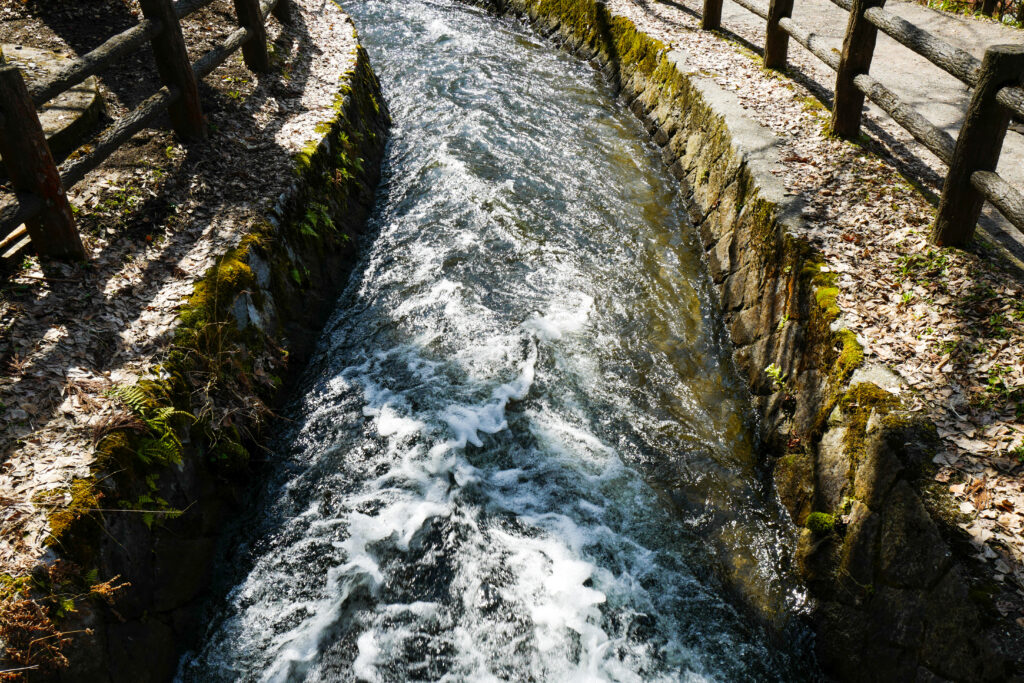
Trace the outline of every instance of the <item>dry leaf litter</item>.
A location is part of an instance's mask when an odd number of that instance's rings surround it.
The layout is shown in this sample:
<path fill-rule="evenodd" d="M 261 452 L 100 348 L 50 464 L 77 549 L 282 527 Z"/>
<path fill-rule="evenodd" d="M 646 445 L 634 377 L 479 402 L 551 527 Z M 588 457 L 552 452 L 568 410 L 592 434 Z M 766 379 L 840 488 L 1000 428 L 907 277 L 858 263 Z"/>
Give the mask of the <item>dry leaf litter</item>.
<path fill-rule="evenodd" d="M 122 410 L 106 393 L 112 386 L 133 384 L 158 362 L 170 342 L 177 312 L 214 259 L 235 245 L 255 222 L 265 217 L 294 183 L 292 156 L 320 136 L 317 125 L 332 118 L 340 76 L 354 67 L 356 42 L 352 23 L 339 14 L 325 21 L 322 0 L 291 0 L 301 20 L 287 29 L 271 19 L 267 30 L 275 48 L 272 73 L 257 76 L 245 69 L 238 53 L 206 79 L 200 90 L 211 129 L 209 141 L 184 147 L 164 127 L 145 130 L 69 192 L 90 258 L 86 266 L 46 264 L 31 259 L 3 285 L 0 311 L 0 573 L 23 574 L 45 554 L 46 509 L 34 503 L 43 492 L 66 489 L 73 478 L 88 475 L 94 452 L 94 433 Z M 234 11 L 229 0 L 221 0 L 185 20 L 183 29 L 193 60 L 234 29 Z M 17 28 L 49 49 L 73 52 L 58 36 L 47 32 L 20 2 L 7 0 L 0 7 L 5 29 Z M 120 90 L 104 87 L 109 114 L 116 117 L 128 111 Z M 109 3 L 140 17 L 136 1 Z"/>

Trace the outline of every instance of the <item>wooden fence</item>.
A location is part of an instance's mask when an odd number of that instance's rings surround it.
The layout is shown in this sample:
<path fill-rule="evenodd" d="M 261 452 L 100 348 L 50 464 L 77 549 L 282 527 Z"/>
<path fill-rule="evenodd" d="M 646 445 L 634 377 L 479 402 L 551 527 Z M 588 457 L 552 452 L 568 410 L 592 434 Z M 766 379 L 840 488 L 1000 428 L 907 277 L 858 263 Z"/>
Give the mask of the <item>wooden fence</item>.
<path fill-rule="evenodd" d="M 931 237 L 934 243 L 945 246 L 965 246 L 971 239 L 986 198 L 1018 229 L 1024 232 L 1024 195 L 994 172 L 1012 114 L 1024 118 L 1024 44 L 991 46 L 981 60 L 882 8 L 886 0 L 830 0 L 849 13 L 842 51 L 837 53 L 819 36 L 792 21 L 793 0 L 770 0 L 767 8 L 755 0 L 733 0 L 767 22 L 763 65 L 776 69 L 786 68 L 789 38 L 793 39 L 837 73 L 831 122 L 832 132 L 849 139 L 859 136 L 864 97 L 876 104 L 949 167 Z M 869 75 L 877 34 L 879 30 L 974 89 L 962 128 L 955 140 L 899 98 L 894 92 Z M 707 30 L 720 29 L 723 0 L 704 0 L 701 26 Z"/>
<path fill-rule="evenodd" d="M 214 0 L 140 0 L 143 20 L 72 62 L 45 80 L 28 87 L 16 66 L 0 63 L 0 150 L 16 199 L 0 207 L 0 254 L 16 255 L 30 243 L 41 257 L 82 261 L 86 256 L 65 191 L 77 183 L 135 134 L 167 110 L 176 134 L 186 141 L 204 140 L 206 132 L 197 83 L 241 47 L 246 66 L 255 73 L 269 70 L 265 21 L 271 13 L 282 23 L 291 23 L 291 0 L 233 0 L 239 27 L 217 46 L 192 63 L 188 59 L 180 20 L 209 4 Z M 128 114 L 120 118 L 93 140 L 86 153 L 57 166 L 50 152 L 35 109 L 149 42 L 163 86 Z"/>

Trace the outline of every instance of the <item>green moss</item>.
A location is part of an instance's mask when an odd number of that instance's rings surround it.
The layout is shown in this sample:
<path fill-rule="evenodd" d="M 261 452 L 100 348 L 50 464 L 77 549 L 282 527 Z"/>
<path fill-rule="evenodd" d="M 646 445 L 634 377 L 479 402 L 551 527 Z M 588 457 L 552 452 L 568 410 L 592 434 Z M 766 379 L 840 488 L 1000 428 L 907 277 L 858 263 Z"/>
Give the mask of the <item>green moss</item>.
<path fill-rule="evenodd" d="M 862 460 L 865 450 L 865 438 L 868 422 L 873 412 L 878 418 L 883 418 L 900 405 L 899 398 L 872 383 L 864 382 L 852 386 L 839 400 L 838 404 L 846 419 L 846 431 L 844 437 L 844 450 L 854 464 Z"/>
<path fill-rule="evenodd" d="M 92 558 L 95 554 L 100 525 L 95 518 L 98 512 L 103 495 L 92 478 L 79 478 L 73 480 L 68 487 L 43 492 L 37 495 L 32 502 L 48 511 L 49 534 L 44 542 L 49 546 L 54 546 L 79 561 Z"/>
<path fill-rule="evenodd" d="M 842 329 L 835 333 L 838 340 L 841 345 L 841 349 L 834 364 L 832 375 L 837 385 L 845 383 L 856 369 L 862 365 L 864 360 L 864 351 L 855 334 L 851 330 Z"/>
<path fill-rule="evenodd" d="M 797 98 L 800 102 L 804 111 L 817 115 L 829 114 L 829 110 L 816 98 L 812 96 L 801 96 Z"/>
<path fill-rule="evenodd" d="M 804 526 L 817 536 L 824 536 L 833 532 L 835 528 L 835 519 L 833 515 L 821 512 L 812 512 L 807 517 Z"/>
<path fill-rule="evenodd" d="M 839 291 L 838 287 L 826 286 L 821 286 L 816 288 L 814 294 L 817 305 L 828 322 L 833 321 L 839 317 L 840 313 L 837 303 Z"/>
<path fill-rule="evenodd" d="M 179 314 L 182 325 L 191 328 L 196 328 L 205 324 L 222 320 L 237 295 L 243 291 L 254 288 L 255 280 L 251 267 L 245 261 L 253 242 L 243 244 L 220 257 L 204 278 L 197 283 L 188 301 Z"/>
<path fill-rule="evenodd" d="M 779 258 L 781 252 L 780 229 L 776 219 L 776 205 L 756 195 L 752 198 L 747 200 L 747 214 L 744 220 L 750 225 L 752 245 L 755 251 L 758 265 L 773 272 L 777 272 L 781 266 Z"/>
<path fill-rule="evenodd" d="M 26 576 L 20 576 L 16 577 L 6 573 L 0 574 L 0 602 L 11 600 L 23 599 L 28 593 L 32 586 L 30 577 Z"/>
<path fill-rule="evenodd" d="M 49 516 L 50 534 L 47 543 L 52 544 L 65 535 L 74 524 L 84 517 L 96 511 L 99 507 L 99 502 L 102 495 L 96 488 L 94 482 L 88 479 L 74 479 L 68 489 L 55 492 L 43 496 L 42 500 L 59 501 L 63 502 L 64 494 L 70 493 L 70 502 L 52 512 Z"/>

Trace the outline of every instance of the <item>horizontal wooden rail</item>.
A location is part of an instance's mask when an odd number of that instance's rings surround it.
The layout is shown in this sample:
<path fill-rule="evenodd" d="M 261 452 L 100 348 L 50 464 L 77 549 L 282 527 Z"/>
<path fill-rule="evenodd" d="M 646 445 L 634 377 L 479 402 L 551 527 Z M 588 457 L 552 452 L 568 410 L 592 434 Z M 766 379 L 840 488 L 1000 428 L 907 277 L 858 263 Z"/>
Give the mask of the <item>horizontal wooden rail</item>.
<path fill-rule="evenodd" d="M 32 241 L 24 224 L 18 224 L 16 228 L 0 240 L 0 264 L 6 265 L 12 260 L 18 256 L 21 248 L 26 247 Z"/>
<path fill-rule="evenodd" d="M 4 235 L 22 224 L 27 222 L 36 216 L 43 207 L 42 201 L 35 195 L 31 193 L 18 193 L 14 201 L 6 204 L 0 209 L 0 235 Z"/>
<path fill-rule="evenodd" d="M 195 140 L 205 136 L 205 126 L 195 85 L 240 48 L 266 57 L 266 46 L 250 42 L 266 40 L 265 21 L 272 12 L 284 24 L 292 18 L 290 0 L 235 0 L 235 6 L 242 26 L 231 33 L 221 44 L 190 64 L 181 33 L 180 19 L 210 4 L 214 0 L 141 0 L 144 17 L 138 24 L 109 39 L 29 91 L 16 68 L 8 67 L 0 89 L 6 93 L 0 109 L 0 140 L 11 160 L 20 189 L 14 201 L 0 207 L 0 244 L 12 259 L 30 240 L 43 256 L 85 258 L 64 191 L 79 182 L 133 136 L 166 111 L 170 113 L 178 135 Z M 82 146 L 83 154 L 55 167 L 33 109 L 108 67 L 118 58 L 135 51 L 148 40 L 152 44 L 163 87 L 100 134 L 91 145 Z M 47 154 L 28 154 L 25 141 L 31 137 Z M 41 200 L 50 184 L 59 190 L 58 199 Z M 36 157 L 44 161 L 45 173 L 31 166 Z M 65 218 L 66 226 L 57 225 L 57 218 Z M 71 230 L 67 235 L 59 235 L 64 227 Z"/>
<path fill-rule="evenodd" d="M 34 105 L 40 106 L 59 94 L 75 86 L 106 68 L 115 60 L 139 48 L 162 29 L 158 23 L 145 19 L 137 25 L 107 40 L 100 46 L 62 68 L 50 78 L 30 88 L 30 92 Z"/>
<path fill-rule="evenodd" d="M 136 50 L 162 30 L 160 23 L 145 18 L 136 25 L 110 38 L 98 47 L 67 65 L 48 79 L 29 89 L 35 106 L 40 106 L 57 95 L 77 85 L 89 77 L 101 72 L 119 58 Z M 179 20 L 212 3 L 214 0 L 180 0 L 173 5 L 175 15 Z"/>
<path fill-rule="evenodd" d="M 880 107 L 917 140 L 931 151 L 948 166 L 952 158 L 956 142 L 952 137 L 904 102 L 892 91 L 867 74 L 861 74 L 853 78 L 854 85 L 870 100 Z"/>
<path fill-rule="evenodd" d="M 203 78 L 224 62 L 252 36 L 252 30 L 243 27 L 235 30 L 228 37 L 219 47 L 213 48 L 196 61 L 193 67 L 197 78 Z"/>
<path fill-rule="evenodd" d="M 180 98 L 180 91 L 164 87 L 155 94 L 146 100 L 130 113 L 120 118 L 100 135 L 92 146 L 92 150 L 84 156 L 66 161 L 59 168 L 63 185 L 68 188 L 80 181 L 87 173 L 95 168 L 112 154 L 121 145 L 167 109 L 168 105 Z"/>
<path fill-rule="evenodd" d="M 752 0 L 732 0 L 737 4 L 760 17 L 763 19 L 767 20 L 768 16 L 768 7 L 763 7 Z"/>
<path fill-rule="evenodd" d="M 1024 196 L 1000 176 L 996 173 L 987 171 L 976 171 L 970 177 L 971 183 L 975 189 L 1000 210 L 1002 214 L 1016 226 L 1024 226 Z"/>
<path fill-rule="evenodd" d="M 1024 87 L 1007 87 L 1000 90 L 996 95 L 996 100 L 1021 119 L 1024 120 Z"/>
<path fill-rule="evenodd" d="M 840 54 L 829 45 L 827 40 L 814 33 L 808 31 L 794 22 L 791 18 L 784 18 L 779 21 L 779 26 L 795 40 L 834 71 L 838 70 L 839 66 Z"/>
<path fill-rule="evenodd" d="M 210 4 L 215 0 L 178 0 L 174 4 L 174 10 L 175 14 L 179 20 L 184 18 Z"/>
<path fill-rule="evenodd" d="M 62 181 L 65 187 L 71 187 L 106 159 L 134 134 L 141 130 L 181 96 L 178 89 L 164 87 L 101 134 L 88 154 L 77 159 L 66 161 L 60 168 Z M 238 28 L 225 39 L 220 46 L 213 48 L 191 65 L 197 80 L 204 78 L 225 61 L 249 39 L 253 32 L 246 28 Z M 276 0 L 265 0 L 260 9 L 266 17 L 276 4 Z"/>
<path fill-rule="evenodd" d="M 970 87 L 976 85 L 981 62 L 971 54 L 954 46 L 907 21 L 879 7 L 866 10 L 865 16 L 874 26 L 917 54 L 923 57 Z"/>
<path fill-rule="evenodd" d="M 770 0 L 766 9 L 756 0 L 732 0 L 766 21 L 764 60 L 765 68 L 785 69 L 787 63 L 786 40 L 791 37 L 836 73 L 831 121 L 832 133 L 853 140 L 860 134 L 865 97 L 878 106 L 948 167 L 931 240 L 938 245 L 963 246 L 971 239 L 984 201 L 989 200 L 1011 223 L 1024 233 L 1024 196 L 994 172 L 1011 115 L 1024 120 L 1024 47 L 1018 44 L 988 46 L 984 61 L 883 8 L 886 0 L 830 0 L 847 13 L 847 24 L 841 52 L 832 47 L 831 41 L 799 25 L 791 17 L 793 0 Z M 973 89 L 971 104 L 956 139 L 928 119 L 869 74 L 878 30 Z M 704 0 L 703 29 L 720 29 L 721 0 Z"/>

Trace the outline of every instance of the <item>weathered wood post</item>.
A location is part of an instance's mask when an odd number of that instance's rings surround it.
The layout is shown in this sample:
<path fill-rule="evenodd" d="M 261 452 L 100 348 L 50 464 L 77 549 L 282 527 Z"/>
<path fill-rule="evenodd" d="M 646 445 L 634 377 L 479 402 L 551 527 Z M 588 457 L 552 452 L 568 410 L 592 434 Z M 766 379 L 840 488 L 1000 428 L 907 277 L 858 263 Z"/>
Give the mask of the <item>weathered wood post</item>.
<path fill-rule="evenodd" d="M 259 0 L 233 0 L 239 25 L 251 31 L 250 37 L 242 46 L 243 56 L 246 65 L 251 71 L 259 73 L 269 71 L 270 63 L 267 48 L 267 35 Z"/>
<path fill-rule="evenodd" d="M 787 59 L 789 35 L 779 27 L 779 22 L 782 18 L 791 16 L 793 8 L 794 0 L 771 0 L 768 13 L 764 58 L 764 67 L 780 70 L 785 68 L 787 64 Z"/>
<path fill-rule="evenodd" d="M 701 21 L 701 28 L 704 30 L 715 30 L 720 28 L 721 24 L 721 17 L 723 4 L 723 0 L 704 0 Z"/>
<path fill-rule="evenodd" d="M 1010 112 L 996 101 L 996 93 L 1004 87 L 1017 85 L 1024 81 L 1024 45 L 993 45 L 986 50 L 972 98 L 959 134 L 941 196 L 936 220 L 931 237 L 934 243 L 941 246 L 964 246 L 972 239 L 985 198 L 973 186 L 969 178 L 976 171 L 995 171 L 1010 118 Z"/>
<path fill-rule="evenodd" d="M 857 75 L 869 73 L 878 30 L 863 15 L 870 7 L 882 7 L 886 0 L 852 0 L 852 5 L 848 20 L 836 83 L 831 126 L 833 134 L 850 139 L 855 138 L 859 135 L 864 96 L 854 84 L 853 80 Z"/>
<path fill-rule="evenodd" d="M 41 212 L 25 223 L 34 248 L 41 257 L 68 260 L 84 260 L 87 256 L 76 228 L 72 212 L 29 93 L 19 70 L 14 65 L 2 65 L 0 71 L 0 152 L 15 191 L 32 193 L 43 201 Z"/>
<path fill-rule="evenodd" d="M 282 24 L 291 24 L 293 19 L 293 11 L 292 0 L 278 0 L 272 12 L 273 16 Z"/>
<path fill-rule="evenodd" d="M 999 0 L 983 0 L 982 7 L 982 11 L 981 9 L 983 15 L 991 17 L 995 11 Z"/>
<path fill-rule="evenodd" d="M 173 127 L 178 136 L 188 141 L 205 139 L 206 131 L 198 90 L 198 84 L 188 56 L 180 25 L 174 10 L 171 0 L 140 0 L 141 9 L 145 17 L 159 24 L 161 29 L 150 39 L 156 63 L 162 82 L 169 88 L 177 88 L 182 95 L 168 107 Z"/>

